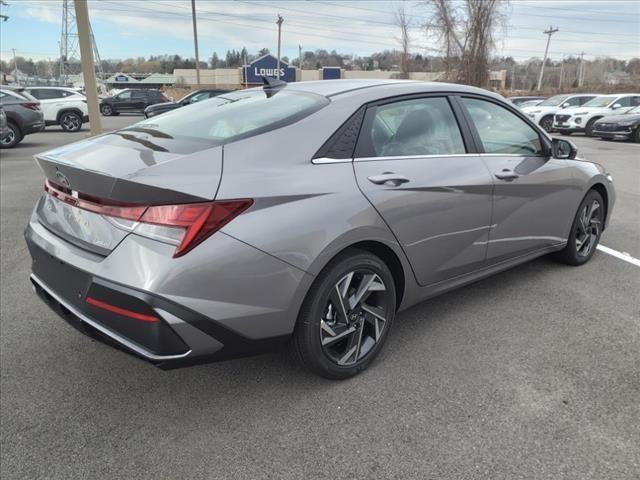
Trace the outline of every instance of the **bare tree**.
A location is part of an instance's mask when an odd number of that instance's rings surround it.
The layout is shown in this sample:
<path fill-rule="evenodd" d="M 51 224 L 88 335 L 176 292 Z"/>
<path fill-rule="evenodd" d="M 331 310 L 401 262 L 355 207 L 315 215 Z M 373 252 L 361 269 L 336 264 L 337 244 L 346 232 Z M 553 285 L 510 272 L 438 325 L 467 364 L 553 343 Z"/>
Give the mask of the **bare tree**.
<path fill-rule="evenodd" d="M 494 44 L 494 31 L 501 22 L 503 18 L 501 11 L 507 2 L 499 0 L 465 0 L 461 2 L 456 2 L 449 0 L 427 0 L 423 2 L 432 9 L 431 17 L 425 27 L 428 33 L 435 35 L 442 48 L 445 59 L 445 71 L 448 78 L 462 83 L 479 86 L 486 86 L 488 82 L 489 56 Z"/>
<path fill-rule="evenodd" d="M 400 37 L 397 39 L 401 46 L 401 53 L 400 64 L 401 78 L 405 79 L 409 79 L 409 67 L 410 53 L 409 55 L 410 41 L 409 31 L 411 20 L 407 17 L 404 5 L 400 5 L 395 13 L 396 24 L 400 29 Z"/>

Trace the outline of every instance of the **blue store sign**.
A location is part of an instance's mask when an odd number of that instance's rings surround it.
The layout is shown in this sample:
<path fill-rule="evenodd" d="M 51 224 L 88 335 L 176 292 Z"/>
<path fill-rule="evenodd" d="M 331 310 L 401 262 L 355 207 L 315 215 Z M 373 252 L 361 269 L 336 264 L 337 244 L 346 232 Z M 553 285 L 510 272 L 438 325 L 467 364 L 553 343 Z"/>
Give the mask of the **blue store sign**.
<path fill-rule="evenodd" d="M 246 84 L 263 84 L 262 76 L 277 78 L 277 58 L 272 55 L 268 54 L 255 60 L 251 64 L 243 66 L 244 76 L 244 80 Z M 280 79 L 289 82 L 294 82 L 296 79 L 296 71 L 295 67 L 291 67 L 286 63 L 280 60 Z"/>

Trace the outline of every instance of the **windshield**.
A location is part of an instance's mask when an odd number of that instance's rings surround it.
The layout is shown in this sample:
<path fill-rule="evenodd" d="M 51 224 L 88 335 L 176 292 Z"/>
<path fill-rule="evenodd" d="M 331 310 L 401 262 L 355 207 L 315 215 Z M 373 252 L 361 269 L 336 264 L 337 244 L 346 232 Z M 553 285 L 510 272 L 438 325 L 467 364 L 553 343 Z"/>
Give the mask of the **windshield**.
<path fill-rule="evenodd" d="M 615 97 L 607 96 L 599 96 L 587 102 L 582 106 L 587 107 L 606 107 L 615 100 Z"/>
<path fill-rule="evenodd" d="M 540 103 L 539 106 L 558 106 L 562 104 L 565 100 L 569 98 L 569 95 L 558 95 L 549 98 Z"/>
<path fill-rule="evenodd" d="M 313 113 L 329 103 L 327 98 L 319 95 L 305 92 L 283 90 L 269 96 L 261 89 L 251 89 L 226 94 L 198 102 L 177 110 L 138 123 L 129 128 L 151 130 L 173 137 L 189 137 L 212 141 L 216 144 L 222 144 L 255 135 L 293 123 Z"/>

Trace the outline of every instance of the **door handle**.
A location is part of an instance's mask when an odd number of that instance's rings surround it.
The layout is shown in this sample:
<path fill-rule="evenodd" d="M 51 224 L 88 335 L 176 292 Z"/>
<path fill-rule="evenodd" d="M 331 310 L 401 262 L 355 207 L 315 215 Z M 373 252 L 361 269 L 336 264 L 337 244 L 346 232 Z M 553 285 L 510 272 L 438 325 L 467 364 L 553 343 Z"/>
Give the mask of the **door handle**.
<path fill-rule="evenodd" d="M 495 173 L 495 177 L 501 180 L 510 181 L 514 180 L 520 177 L 520 175 L 508 169 L 503 169 L 501 172 Z"/>
<path fill-rule="evenodd" d="M 373 183 L 379 185 L 383 185 L 387 184 L 392 185 L 396 187 L 404 183 L 408 183 L 410 180 L 406 177 L 402 175 L 391 172 L 385 172 L 382 174 L 368 177 L 368 180 Z"/>

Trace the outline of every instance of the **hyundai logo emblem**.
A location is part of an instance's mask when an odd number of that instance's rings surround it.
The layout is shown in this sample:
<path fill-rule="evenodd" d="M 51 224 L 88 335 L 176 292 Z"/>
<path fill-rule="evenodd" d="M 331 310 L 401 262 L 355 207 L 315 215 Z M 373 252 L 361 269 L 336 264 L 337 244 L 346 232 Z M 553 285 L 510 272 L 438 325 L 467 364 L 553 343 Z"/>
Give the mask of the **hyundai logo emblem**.
<path fill-rule="evenodd" d="M 64 186 L 65 187 L 70 188 L 70 183 L 68 179 L 64 174 L 59 171 L 56 172 L 56 177 L 60 185 Z"/>

